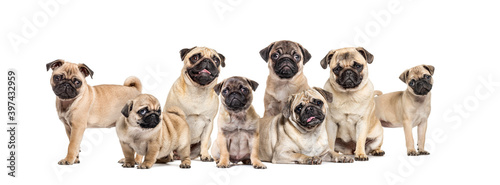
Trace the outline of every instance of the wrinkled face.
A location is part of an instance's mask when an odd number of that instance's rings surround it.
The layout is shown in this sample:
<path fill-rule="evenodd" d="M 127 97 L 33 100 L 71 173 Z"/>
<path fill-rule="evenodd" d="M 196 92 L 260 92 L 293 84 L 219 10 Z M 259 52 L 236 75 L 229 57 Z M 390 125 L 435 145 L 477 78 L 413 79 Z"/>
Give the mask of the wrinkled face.
<path fill-rule="evenodd" d="M 407 84 L 408 88 L 411 93 L 415 95 L 424 96 L 428 94 L 431 90 L 433 85 L 433 80 L 432 76 L 434 71 L 434 67 L 429 65 L 420 65 L 407 70 L 401 74 L 400 79 Z"/>
<path fill-rule="evenodd" d="M 47 64 L 47 70 L 52 69 L 53 71 L 50 82 L 52 87 L 53 91 L 58 98 L 62 100 L 71 100 L 76 98 L 81 92 L 82 86 L 85 82 L 85 77 L 91 75 L 92 77 L 93 72 L 84 64 L 76 64 L 68 62 L 61 60 L 57 60 Z"/>
<path fill-rule="evenodd" d="M 180 51 L 181 57 L 185 64 L 185 71 L 191 80 L 196 83 L 202 86 L 212 83 L 218 76 L 220 70 L 220 66 L 224 67 L 225 65 L 224 61 L 225 57 L 221 54 L 216 52 L 215 50 L 203 47 L 195 47 L 190 49 L 184 49 Z"/>
<path fill-rule="evenodd" d="M 373 61 L 373 56 L 363 49 L 353 48 L 345 48 L 329 52 L 322 61 L 322 65 L 325 69 L 328 64 L 330 68 L 331 77 L 335 82 L 333 84 L 336 89 L 342 91 L 355 91 L 362 87 L 366 84 L 368 76 L 368 72 L 367 65 L 368 64 L 366 55 L 370 55 Z"/>
<path fill-rule="evenodd" d="M 147 94 L 142 94 L 135 98 L 136 99 L 131 100 L 126 104 L 122 110 L 122 113 L 126 118 L 128 120 L 129 126 L 134 127 L 139 127 L 145 129 L 151 129 L 156 127 L 161 122 L 162 118 L 161 107 L 159 102 L 154 96 Z"/>
<path fill-rule="evenodd" d="M 316 90 L 320 88 L 316 88 L 314 89 L 310 89 L 294 95 L 290 104 L 285 106 L 289 106 L 289 109 L 285 109 L 284 111 L 290 111 L 290 117 L 297 125 L 301 129 L 307 131 L 311 131 L 313 130 L 323 123 L 326 117 L 327 103 L 331 102 L 332 95 L 328 92 L 323 92 L 328 94 L 322 94 Z M 325 99 L 325 96 L 329 96 L 326 98 L 330 100 Z"/>
<path fill-rule="evenodd" d="M 255 91 L 258 85 L 258 83 L 252 80 L 247 79 L 242 77 L 231 77 L 216 85 L 214 89 L 216 93 L 221 95 L 221 101 L 224 106 L 228 111 L 237 112 L 244 111 L 248 109 L 251 105 L 253 99 L 252 90 Z"/>
<path fill-rule="evenodd" d="M 297 74 L 302 71 L 303 66 L 311 57 L 308 51 L 299 44 L 291 41 L 279 41 L 273 43 L 260 51 L 261 56 L 269 65 L 272 70 L 279 78 L 284 79 L 288 79 L 292 78 Z"/>

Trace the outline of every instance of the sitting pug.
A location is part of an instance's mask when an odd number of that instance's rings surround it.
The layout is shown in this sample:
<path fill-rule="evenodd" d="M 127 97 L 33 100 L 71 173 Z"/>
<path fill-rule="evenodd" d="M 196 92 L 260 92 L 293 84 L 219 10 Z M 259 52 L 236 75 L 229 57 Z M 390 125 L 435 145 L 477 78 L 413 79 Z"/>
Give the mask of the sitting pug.
<path fill-rule="evenodd" d="M 190 140 L 189 129 L 185 119 L 185 115 L 183 111 L 176 107 L 170 107 L 162 113 L 159 101 L 154 96 L 147 94 L 142 94 L 132 100 L 129 100 L 122 110 L 122 115 L 116 124 L 116 129 L 125 158 L 124 162 L 122 166 L 128 168 L 135 166 L 134 153 L 145 156 L 144 161 L 138 165 L 138 169 L 150 169 L 154 163 L 165 163 L 172 160 L 171 154 L 174 152 L 180 157 L 181 161 L 180 168 L 190 168 L 191 161 L 190 158 Z"/>
<path fill-rule="evenodd" d="M 218 122 L 218 133 L 217 138 L 214 142 L 211 152 L 219 168 L 225 168 L 229 167 L 229 162 L 236 163 L 241 161 L 245 164 L 252 164 L 255 169 L 265 169 L 266 167 L 260 160 L 258 155 L 259 143 L 259 133 L 258 126 L 259 116 L 252 105 L 253 96 L 252 93 L 258 87 L 258 83 L 252 80 L 242 77 L 231 77 L 218 84 L 214 87 L 215 92 L 221 96 L 221 102 L 222 106 L 219 111 Z"/>
<path fill-rule="evenodd" d="M 407 84 L 407 89 L 404 91 L 400 91 L 384 94 L 379 91 L 375 93 L 380 95 L 375 98 L 376 106 L 375 112 L 384 127 L 403 127 L 406 141 L 407 155 L 411 156 L 424 155 L 429 155 L 429 152 L 424 150 L 426 129 L 427 129 L 427 122 L 431 109 L 431 96 L 430 92 L 433 85 L 432 75 L 434 74 L 434 67 L 430 65 L 419 65 L 404 71 L 400 76 L 400 80 Z M 418 126 L 418 153 L 415 149 L 412 133 L 412 128 Z"/>
<path fill-rule="evenodd" d="M 332 156 L 329 151 L 328 139 L 325 122 L 327 114 L 327 103 L 332 102 L 332 94 L 329 92 L 320 88 L 314 87 L 313 89 L 309 89 L 289 96 L 288 100 L 283 108 L 282 113 L 273 117 L 266 117 L 260 120 L 259 131 L 259 142 L 260 148 L 259 155 L 261 160 L 274 163 L 286 163 L 309 164 L 315 165 L 320 164 L 325 160 L 335 162 L 353 162 L 352 158 L 344 156 Z"/>

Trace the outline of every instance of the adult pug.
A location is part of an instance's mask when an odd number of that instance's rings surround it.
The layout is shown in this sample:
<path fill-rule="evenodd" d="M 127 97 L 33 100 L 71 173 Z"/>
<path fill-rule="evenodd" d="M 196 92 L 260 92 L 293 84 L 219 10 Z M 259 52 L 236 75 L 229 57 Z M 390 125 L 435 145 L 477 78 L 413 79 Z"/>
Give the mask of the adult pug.
<path fill-rule="evenodd" d="M 121 114 L 120 111 L 123 106 L 130 99 L 134 98 L 141 93 L 142 86 L 140 80 L 135 77 L 130 77 L 126 79 L 123 86 L 119 85 L 104 85 L 92 86 L 88 85 L 85 79 L 88 76 L 93 77 L 93 72 L 86 64 L 74 64 L 60 59 L 46 64 L 47 71 L 51 68 L 53 71 L 50 82 L 53 90 L 56 96 L 56 107 L 59 118 L 64 124 L 69 141 L 68 151 L 66 157 L 57 163 L 61 165 L 70 165 L 80 162 L 79 157 L 79 150 L 83 135 L 86 128 L 107 128 L 114 127 Z"/>
<path fill-rule="evenodd" d="M 282 108 L 290 95 L 310 88 L 307 82 L 307 80 L 303 73 L 303 66 L 311 59 L 311 55 L 301 44 L 291 41 L 284 40 L 271 43 L 269 46 L 261 50 L 260 54 L 264 61 L 268 62 L 269 74 L 267 80 L 264 98 L 264 102 L 265 108 L 264 117 L 281 114 Z"/>
<path fill-rule="evenodd" d="M 201 155 L 200 159 L 203 161 L 214 161 L 208 152 L 210 145 L 210 137 L 213 127 L 213 122 L 218 110 L 219 103 L 218 96 L 213 89 L 217 83 L 217 79 L 221 68 L 225 66 L 225 57 L 221 54 L 212 49 L 204 47 L 194 47 L 189 49 L 182 49 L 180 52 L 181 58 L 184 63 L 180 76 L 173 84 L 167 98 L 165 105 L 165 110 L 172 106 L 180 107 L 186 113 L 186 120 L 190 128 L 191 142 L 191 158 L 195 158 Z"/>
<path fill-rule="evenodd" d="M 352 158 L 344 156 L 335 157 L 330 155 L 328 144 L 328 137 L 325 125 L 325 120 L 327 116 L 328 103 L 332 102 L 332 94 L 320 88 L 315 87 L 312 89 L 305 90 L 290 96 L 282 110 L 282 114 L 272 117 L 266 117 L 260 120 L 259 131 L 259 155 L 261 160 L 274 163 L 280 163 L 317 164 L 321 164 L 323 160 L 335 162 L 353 162 Z"/>
<path fill-rule="evenodd" d="M 125 159 L 122 167 L 135 167 L 134 153 L 145 156 L 144 161 L 138 165 L 138 169 L 150 169 L 154 163 L 166 163 L 171 161 L 171 153 L 175 151 L 181 160 L 180 168 L 190 168 L 191 161 L 190 158 L 190 138 L 188 125 L 185 120 L 185 116 L 182 110 L 177 107 L 170 107 L 162 113 L 160 103 L 154 96 L 147 94 L 142 94 L 132 100 L 129 100 L 121 111 L 122 115 L 117 123 L 116 129 Z"/>
<path fill-rule="evenodd" d="M 330 51 L 321 61 L 322 68 L 330 67 L 330 77 L 325 84 L 324 89 L 333 93 L 334 101 L 329 106 L 329 112 L 327 120 L 327 129 L 329 137 L 329 144 L 333 156 L 338 155 L 337 151 L 346 154 L 355 154 L 355 160 L 364 161 L 368 160 L 367 152 L 372 155 L 381 156 L 385 154 L 381 149 L 383 138 L 383 130 L 380 122 L 375 115 L 375 107 L 373 86 L 371 82 L 368 78 L 368 65 L 373 62 L 373 55 L 360 46 L 356 48 L 345 48 Z"/>
<path fill-rule="evenodd" d="M 258 155 L 259 145 L 259 133 L 258 126 L 259 116 L 252 105 L 253 96 L 251 91 L 255 91 L 259 84 L 252 80 L 242 77 L 235 76 L 227 79 L 221 82 L 214 87 L 216 93 L 221 95 L 221 102 L 222 106 L 219 111 L 218 122 L 218 135 L 211 149 L 211 152 L 219 168 L 225 168 L 229 167 L 229 162 L 236 163 L 241 161 L 245 164 L 252 164 L 255 169 L 265 169 L 266 167 L 260 160 Z"/>
<path fill-rule="evenodd" d="M 419 65 L 404 71 L 400 76 L 400 80 L 407 84 L 407 89 L 404 91 L 399 91 L 380 95 L 375 98 L 376 106 L 376 115 L 381 121 L 383 127 L 403 127 L 406 141 L 407 153 L 409 156 L 424 155 L 429 155 L 429 152 L 424 150 L 426 129 L 427 129 L 427 122 L 431 109 L 431 97 L 430 90 L 432 89 L 433 83 L 432 75 L 434 74 L 434 67 L 430 65 Z M 412 128 L 418 126 L 418 152 L 415 150 L 412 132 Z M 376 93 L 381 94 L 381 92 Z"/>

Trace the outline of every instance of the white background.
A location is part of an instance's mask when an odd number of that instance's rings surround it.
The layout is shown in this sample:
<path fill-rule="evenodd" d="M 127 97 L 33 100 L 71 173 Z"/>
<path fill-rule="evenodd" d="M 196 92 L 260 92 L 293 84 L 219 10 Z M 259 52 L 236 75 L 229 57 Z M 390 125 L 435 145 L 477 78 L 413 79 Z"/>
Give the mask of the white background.
<path fill-rule="evenodd" d="M 497 116 L 499 109 L 499 53 L 500 34 L 498 3 L 483 2 L 386 0 L 382 1 L 269 1 L 219 0 L 183 1 L 77 1 L 59 2 L 48 11 L 38 4 L 54 0 L 2 1 L 0 8 L 1 72 L 5 78 L 8 67 L 18 70 L 18 135 L 18 176 L 14 179 L 0 174 L 1 184 L 30 184 L 34 183 L 55 184 L 255 184 L 263 183 L 298 184 L 322 183 L 327 184 L 346 183 L 401 184 L 494 184 L 498 183 L 498 136 L 500 126 Z M 214 163 L 193 162 L 190 170 L 179 169 L 177 161 L 167 165 L 156 165 L 150 170 L 124 169 L 116 161 L 123 157 L 114 129 L 91 129 L 86 131 L 82 147 L 81 164 L 70 166 L 58 166 L 57 162 L 66 156 L 68 141 L 55 109 L 55 97 L 48 82 L 52 73 L 45 70 L 45 64 L 57 59 L 86 64 L 95 72 L 93 79 L 87 78 L 88 84 L 122 84 L 126 77 L 134 75 L 140 78 L 145 86 L 143 92 L 155 95 L 163 105 L 171 85 L 178 76 L 182 67 L 179 50 L 196 46 L 211 47 L 226 56 L 226 67 L 222 69 L 219 80 L 235 75 L 244 76 L 261 83 L 254 95 L 254 106 L 259 114 L 263 115 L 263 97 L 268 69 L 258 52 L 272 42 L 284 39 L 300 42 L 313 56 L 304 69 L 310 85 L 322 87 L 330 74 L 321 68 L 319 62 L 329 50 L 351 46 L 363 46 L 376 57 L 369 67 L 370 77 L 376 88 L 385 92 L 403 90 L 407 87 L 397 78 L 405 69 L 421 64 L 435 65 L 434 85 L 432 92 L 432 108 L 427 135 L 427 147 L 431 156 L 407 157 L 402 129 L 385 129 L 384 157 L 371 157 L 370 161 L 347 164 L 324 163 L 320 166 L 278 165 L 266 163 L 268 170 L 256 170 L 249 166 L 238 166 L 227 169 L 217 169 Z M 1 131 L 0 157 L 7 157 L 7 132 Z M 19 45 L 11 43 L 12 34 L 25 38 Z M 480 79 L 494 81 L 497 86 L 485 85 Z M 26 26 L 31 24 L 37 29 L 22 33 Z M 1 106 L 2 120 L 6 120 L 6 106 Z"/>

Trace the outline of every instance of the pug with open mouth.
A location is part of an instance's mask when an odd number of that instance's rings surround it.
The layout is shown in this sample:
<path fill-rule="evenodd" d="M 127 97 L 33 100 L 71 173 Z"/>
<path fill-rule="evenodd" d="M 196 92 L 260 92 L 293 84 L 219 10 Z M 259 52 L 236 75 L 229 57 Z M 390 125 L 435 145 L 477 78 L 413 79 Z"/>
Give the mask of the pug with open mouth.
<path fill-rule="evenodd" d="M 85 129 L 90 128 L 107 128 L 114 127 L 120 115 L 120 111 L 123 106 L 128 100 L 137 97 L 141 92 L 142 86 L 140 80 L 136 77 L 131 76 L 126 79 L 123 85 L 103 85 L 91 86 L 87 84 L 85 78 L 89 76 L 92 78 L 94 73 L 86 64 L 76 64 L 59 59 L 46 64 L 47 71 L 51 69 L 53 70 L 50 81 L 53 91 L 56 96 L 56 107 L 59 118 L 65 126 L 66 133 L 69 139 L 68 151 L 66 157 L 58 162 L 59 165 L 71 165 L 80 162 L 79 156 L 80 144 L 82 140 Z"/>
<path fill-rule="evenodd" d="M 367 153 L 376 156 L 381 156 L 385 154 L 381 147 L 383 139 L 383 130 L 380 122 L 375 113 L 374 89 L 372 84 L 368 77 L 368 64 L 373 63 L 373 55 L 360 46 L 355 48 L 344 48 L 330 51 L 320 62 L 323 69 L 330 68 L 330 77 L 325 84 L 324 89 L 333 93 L 334 101 L 329 104 L 329 114 L 326 125 L 329 137 L 330 152 L 334 156 L 338 156 L 340 152 L 347 155 L 354 154 L 357 161 L 368 161 Z"/>
<path fill-rule="evenodd" d="M 213 89 L 216 84 L 221 68 L 225 66 L 225 57 L 221 54 L 212 49 L 204 47 L 183 48 L 180 52 L 181 60 L 185 63 L 181 71 L 181 75 L 173 84 L 168 95 L 165 105 L 165 110 L 172 106 L 180 107 L 186 115 L 186 120 L 189 125 L 191 138 L 191 158 L 193 159 L 200 156 L 201 161 L 214 161 L 208 151 L 210 144 L 210 137 L 213 127 L 214 118 L 217 114 L 219 103 L 218 96 Z"/>
<path fill-rule="evenodd" d="M 291 41 L 283 40 L 271 43 L 270 45 L 260 51 L 260 54 L 264 61 L 268 62 L 269 74 L 267 80 L 264 99 L 265 110 L 264 117 L 281 114 L 282 109 L 290 95 L 310 88 L 308 84 L 305 76 L 303 73 L 303 67 L 311 59 L 311 55 L 301 44 Z"/>
<path fill-rule="evenodd" d="M 407 84 L 407 89 L 404 91 L 400 91 L 384 94 L 379 91 L 375 92 L 379 95 L 375 98 L 376 106 L 376 115 L 381 121 L 383 127 L 403 127 L 404 129 L 407 151 L 407 155 L 411 156 L 424 155 L 430 155 L 425 149 L 424 151 L 426 128 L 427 130 L 427 122 L 431 109 L 431 91 L 433 84 L 434 65 L 419 65 L 404 71 L 400 76 L 400 80 Z M 418 126 L 418 151 L 415 150 L 412 132 L 412 128 Z"/>
<path fill-rule="evenodd" d="M 282 113 L 273 117 L 265 117 L 260 120 L 259 133 L 260 148 L 259 155 L 262 161 L 277 163 L 291 163 L 315 165 L 321 164 L 323 160 L 335 162 L 353 162 L 352 158 L 345 156 L 332 156 L 329 151 L 328 138 L 325 121 L 328 115 L 328 103 L 332 102 L 332 94 L 325 90 L 316 87 L 289 96 Z"/>
<path fill-rule="evenodd" d="M 156 163 L 166 163 L 172 161 L 171 154 L 175 152 L 181 160 L 180 168 L 190 168 L 191 163 L 190 156 L 190 140 L 189 129 L 185 119 L 185 114 L 177 107 L 170 107 L 162 113 L 159 101 L 154 96 L 147 94 L 142 94 L 137 97 L 128 101 L 121 111 L 122 115 L 117 123 L 116 129 L 125 158 L 122 166 L 126 168 L 130 168 L 135 166 L 134 154 L 145 156 L 143 162 L 138 163 L 137 169 L 149 169 Z"/>

